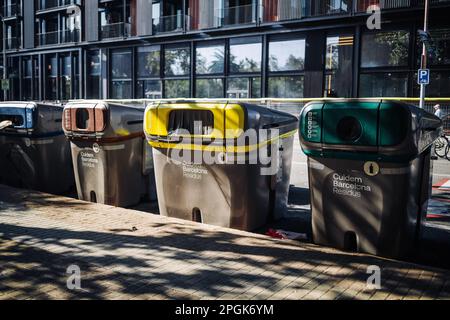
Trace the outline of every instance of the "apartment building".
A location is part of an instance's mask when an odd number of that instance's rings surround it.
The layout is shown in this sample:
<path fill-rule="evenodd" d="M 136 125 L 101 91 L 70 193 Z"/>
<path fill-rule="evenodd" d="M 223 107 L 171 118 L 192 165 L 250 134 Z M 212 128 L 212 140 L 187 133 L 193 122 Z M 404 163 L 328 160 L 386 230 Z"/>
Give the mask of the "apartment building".
<path fill-rule="evenodd" d="M 292 98 L 309 97 L 371 97 L 388 96 L 405 97 L 419 95 L 416 80 L 420 59 L 421 45 L 416 32 L 423 27 L 424 0 L 3 0 L 3 33 L 9 89 L 2 92 L 4 100 L 64 100 L 82 98 L 112 98 L 116 99 L 193 97 L 204 98 L 236 97 L 243 98 L 276 97 Z M 433 43 L 428 60 L 432 76 L 431 83 L 427 88 L 427 96 L 450 97 L 450 0 L 431 0 L 430 27 Z M 374 5 L 381 9 L 381 29 L 368 28 L 367 21 L 373 12 L 367 9 Z"/>

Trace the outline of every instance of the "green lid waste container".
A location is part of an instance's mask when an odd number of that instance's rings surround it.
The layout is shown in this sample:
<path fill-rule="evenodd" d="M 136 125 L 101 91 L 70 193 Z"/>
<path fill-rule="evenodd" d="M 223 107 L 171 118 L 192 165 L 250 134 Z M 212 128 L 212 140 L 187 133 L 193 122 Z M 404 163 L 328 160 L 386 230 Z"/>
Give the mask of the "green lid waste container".
<path fill-rule="evenodd" d="M 411 254 L 420 237 L 420 227 L 427 209 L 427 204 L 431 190 L 431 171 L 430 152 L 432 144 L 442 131 L 442 123 L 437 117 L 414 106 L 382 100 L 377 101 L 360 99 L 354 100 L 320 101 L 310 103 L 302 109 L 300 120 L 300 139 L 303 151 L 308 157 L 308 166 L 312 214 L 313 239 L 316 244 L 331 246 L 343 249 L 390 257 L 405 257 Z"/>
<path fill-rule="evenodd" d="M 63 111 L 63 106 L 54 104 L 27 102 L 5 102 L 0 104 L 0 182 L 15 187 L 19 187 L 57 194 L 63 194 L 71 189 L 75 185 L 74 181 L 69 143 L 65 137 L 61 126 Z"/>
<path fill-rule="evenodd" d="M 144 106 L 124 105 L 102 101 L 80 101 L 68 103 L 65 107 L 64 112 L 63 127 L 66 135 L 71 143 L 72 155 L 76 184 L 79 198 L 83 200 L 121 207 L 136 205 L 142 200 L 156 200 L 156 189 L 154 180 L 153 163 L 151 148 L 146 142 L 143 130 Z"/>
<path fill-rule="evenodd" d="M 264 225 L 270 219 L 280 217 L 286 209 L 291 167 L 293 139 L 296 133 L 298 120 L 295 116 L 256 105 L 240 103 L 217 103 L 186 101 L 174 101 L 149 105 L 146 111 L 144 127 L 147 138 L 153 149 L 159 208 L 162 215 L 214 225 L 244 230 L 254 230 Z"/>

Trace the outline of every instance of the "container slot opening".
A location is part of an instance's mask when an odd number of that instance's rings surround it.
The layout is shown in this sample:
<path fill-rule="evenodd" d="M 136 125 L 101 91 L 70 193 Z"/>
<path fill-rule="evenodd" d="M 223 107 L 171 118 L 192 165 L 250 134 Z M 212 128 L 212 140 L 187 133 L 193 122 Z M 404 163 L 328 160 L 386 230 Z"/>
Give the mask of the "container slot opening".
<path fill-rule="evenodd" d="M 361 137 L 362 133 L 362 128 L 361 124 L 356 118 L 349 116 L 341 119 L 338 123 L 336 130 L 337 134 L 341 140 L 349 142 L 353 142 L 358 140 Z"/>
<path fill-rule="evenodd" d="M 94 191 L 91 191 L 90 194 L 90 202 L 97 203 L 97 199 L 96 194 Z"/>
<path fill-rule="evenodd" d="M 345 233 L 344 238 L 344 249 L 351 252 L 357 252 L 358 248 L 357 239 L 355 232 L 349 231 Z"/>
<path fill-rule="evenodd" d="M 76 112 L 76 125 L 78 129 L 84 130 L 88 129 L 89 125 L 89 113 L 87 109 L 77 109 Z"/>
<path fill-rule="evenodd" d="M 191 134 L 209 135 L 213 132 L 214 126 L 214 117 L 213 113 L 209 110 L 174 110 L 170 112 L 168 126 L 168 134 L 177 134 L 180 130 L 189 132 Z"/>
<path fill-rule="evenodd" d="M 202 217 L 201 212 L 199 208 L 194 208 L 192 212 L 192 221 L 195 222 L 202 223 Z"/>
<path fill-rule="evenodd" d="M 12 122 L 12 126 L 17 127 L 23 126 L 24 124 L 24 118 L 20 115 L 0 115 L 0 122 L 6 121 L 10 121 Z"/>

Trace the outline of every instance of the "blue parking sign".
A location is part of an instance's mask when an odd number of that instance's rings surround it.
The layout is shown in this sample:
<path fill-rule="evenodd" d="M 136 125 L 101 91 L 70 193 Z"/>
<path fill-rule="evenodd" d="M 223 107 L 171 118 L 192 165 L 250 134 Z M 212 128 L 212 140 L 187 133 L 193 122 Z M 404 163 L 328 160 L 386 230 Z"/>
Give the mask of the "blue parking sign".
<path fill-rule="evenodd" d="M 418 72 L 418 84 L 420 85 L 425 84 L 423 85 L 428 85 L 430 81 L 430 70 L 428 69 L 419 69 Z"/>

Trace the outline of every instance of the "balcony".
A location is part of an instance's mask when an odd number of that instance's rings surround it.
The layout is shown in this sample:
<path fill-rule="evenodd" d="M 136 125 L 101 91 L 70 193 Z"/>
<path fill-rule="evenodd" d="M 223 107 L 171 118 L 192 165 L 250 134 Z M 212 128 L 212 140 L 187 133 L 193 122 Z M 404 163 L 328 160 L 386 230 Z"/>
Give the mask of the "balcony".
<path fill-rule="evenodd" d="M 102 40 L 105 39 L 110 39 L 128 37 L 131 35 L 131 24 L 122 22 L 118 22 L 120 23 L 116 23 L 101 25 L 100 30 L 100 36 Z"/>
<path fill-rule="evenodd" d="M 184 32 L 192 30 L 191 17 L 187 15 L 178 14 L 178 15 L 167 16 L 163 16 L 153 19 L 153 29 L 155 33 L 178 32 Z"/>
<path fill-rule="evenodd" d="M 48 0 L 44 1 L 39 1 L 38 4 L 38 10 L 40 11 L 49 10 L 53 9 L 62 8 L 72 5 L 77 4 L 78 1 L 74 0 Z"/>
<path fill-rule="evenodd" d="M 39 46 L 44 46 L 60 44 L 71 43 L 76 43 L 80 41 L 80 29 L 75 29 L 73 30 L 57 31 L 37 34 L 37 42 Z"/>
<path fill-rule="evenodd" d="M 424 8 L 424 0 L 354 0 L 355 5 L 354 6 L 355 13 L 365 13 L 370 6 L 374 5 L 378 6 L 382 10 L 398 9 L 417 8 Z M 450 0 L 430 0 L 430 6 L 446 5 L 450 5 Z"/>
<path fill-rule="evenodd" d="M 19 4 L 11 4 L 13 5 L 8 5 L 3 7 L 3 13 L 6 19 L 7 18 L 14 17 L 22 15 L 21 14 L 21 8 Z"/>
<path fill-rule="evenodd" d="M 229 7 L 221 9 L 217 9 L 215 15 L 217 22 L 217 26 L 228 26 L 249 24 L 257 22 L 257 6 L 253 5 L 245 5 L 243 6 Z"/>
<path fill-rule="evenodd" d="M 6 50 L 15 50 L 20 48 L 20 38 L 16 37 L 12 37 L 10 38 L 6 38 L 5 41 L 5 46 Z"/>
<path fill-rule="evenodd" d="M 369 7 L 376 4 L 382 10 L 417 8 L 423 8 L 424 4 L 424 0 L 338 0 L 298 0 L 294 1 L 290 0 L 266 0 L 262 2 L 264 5 L 261 11 L 260 16 L 263 23 L 272 22 L 277 22 L 293 20 L 297 20 L 305 18 L 342 15 L 349 15 L 353 13 L 366 13 Z M 444 5 L 450 5 L 450 0 L 430 0 L 431 6 Z"/>

